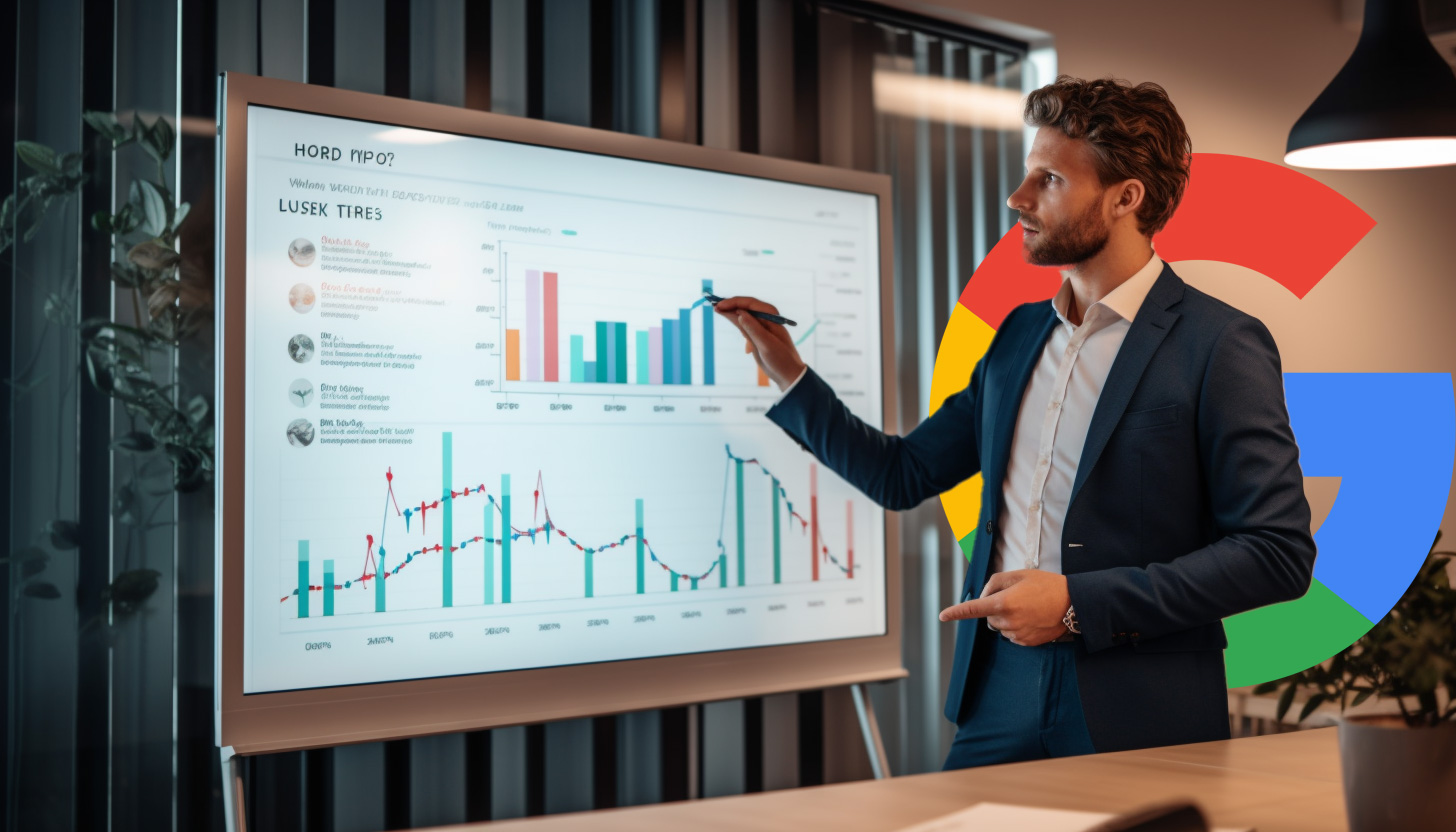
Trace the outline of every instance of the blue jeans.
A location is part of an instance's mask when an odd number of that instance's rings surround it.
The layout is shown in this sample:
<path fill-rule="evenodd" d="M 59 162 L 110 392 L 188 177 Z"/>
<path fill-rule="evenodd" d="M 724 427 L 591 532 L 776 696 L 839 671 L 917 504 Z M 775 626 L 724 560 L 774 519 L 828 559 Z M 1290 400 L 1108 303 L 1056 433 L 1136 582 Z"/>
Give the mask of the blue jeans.
<path fill-rule="evenodd" d="M 1075 658 L 1082 645 L 1075 642 L 1055 642 L 1033 647 L 1018 646 L 995 632 L 981 632 L 966 694 L 969 716 L 960 725 L 944 765 L 945 770 L 1019 761 L 1095 753 L 1084 717 L 1077 685 Z"/>

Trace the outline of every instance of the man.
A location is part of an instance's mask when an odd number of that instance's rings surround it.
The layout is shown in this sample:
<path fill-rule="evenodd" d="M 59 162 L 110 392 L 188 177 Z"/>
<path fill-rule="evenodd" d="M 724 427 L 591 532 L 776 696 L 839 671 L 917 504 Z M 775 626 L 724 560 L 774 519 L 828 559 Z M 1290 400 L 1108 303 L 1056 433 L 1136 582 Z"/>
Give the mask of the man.
<path fill-rule="evenodd" d="M 1007 316 L 964 390 L 905 437 L 889 436 L 860 422 L 801 359 L 786 331 L 745 313 L 774 308 L 752 298 L 727 299 L 716 307 L 745 334 L 748 348 L 785 394 L 767 415 L 829 467 L 887 509 L 907 509 L 981 471 L 985 481 L 980 522 L 960 602 L 940 613 L 941 620 L 959 622 L 945 714 L 959 726 L 945 768 L 1228 738 L 1221 618 L 1302 595 L 1310 584 L 1315 552 L 1296 443 L 1289 424 L 1277 347 L 1262 322 L 1184 283 L 1153 251 L 1151 240 L 1172 215 L 1186 187 L 1191 146 L 1184 124 L 1160 85 L 1063 78 L 1029 95 L 1024 120 L 1038 128 L 1022 183 L 1006 204 L 1020 213 L 1025 258 L 1034 265 L 1061 266 L 1064 281 L 1053 299 L 1019 306 Z"/>

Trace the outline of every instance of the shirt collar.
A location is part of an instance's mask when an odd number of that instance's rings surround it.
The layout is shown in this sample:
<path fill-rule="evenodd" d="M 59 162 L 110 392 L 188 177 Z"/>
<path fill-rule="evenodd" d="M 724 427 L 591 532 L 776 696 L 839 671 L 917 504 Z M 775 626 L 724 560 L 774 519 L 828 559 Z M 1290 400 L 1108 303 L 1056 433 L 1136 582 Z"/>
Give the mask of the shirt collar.
<path fill-rule="evenodd" d="M 1084 313 L 1084 324 L 1098 306 L 1102 306 L 1131 323 L 1160 274 L 1164 264 L 1157 255 L 1153 254 L 1149 261 L 1129 278 Z M 1071 280 L 1065 277 L 1053 301 L 1054 310 L 1063 323 L 1071 325 L 1066 315 L 1072 296 Z"/>

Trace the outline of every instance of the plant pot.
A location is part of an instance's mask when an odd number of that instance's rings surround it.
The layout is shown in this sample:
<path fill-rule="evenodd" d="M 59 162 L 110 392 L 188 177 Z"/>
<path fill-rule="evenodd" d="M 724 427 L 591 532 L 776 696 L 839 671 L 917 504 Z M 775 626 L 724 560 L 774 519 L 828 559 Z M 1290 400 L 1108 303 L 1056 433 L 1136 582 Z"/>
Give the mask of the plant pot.
<path fill-rule="evenodd" d="M 1341 719 L 1338 734 L 1347 814 L 1351 832 L 1449 832 L 1453 827 L 1453 797 L 1456 793 L 1456 723 L 1446 722 L 1437 727 L 1408 728 L 1400 717 L 1370 716 Z"/>

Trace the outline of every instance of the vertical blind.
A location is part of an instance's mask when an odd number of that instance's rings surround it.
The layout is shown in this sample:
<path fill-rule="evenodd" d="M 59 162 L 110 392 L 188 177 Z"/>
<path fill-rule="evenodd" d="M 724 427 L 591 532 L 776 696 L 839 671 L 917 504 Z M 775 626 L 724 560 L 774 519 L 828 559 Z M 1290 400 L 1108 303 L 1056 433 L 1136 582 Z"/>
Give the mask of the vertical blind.
<path fill-rule="evenodd" d="M 87 224 L 93 212 L 123 205 L 133 182 L 159 173 L 136 147 L 113 155 L 80 117 L 87 109 L 166 118 L 179 134 L 178 151 L 159 174 L 177 198 L 193 206 L 178 243 L 191 280 L 211 285 L 216 72 L 237 71 L 886 173 L 894 177 L 894 285 L 899 424 L 907 431 L 926 416 L 933 360 L 951 308 L 983 257 L 1016 218 L 1004 203 L 1021 176 L 1020 97 L 1040 82 L 1022 43 L 865 3 L 783 0 L 231 0 L 17 0 L 0 29 L 14 44 L 14 65 L 0 72 L 7 141 L 39 141 L 61 152 L 85 151 L 86 183 L 4 256 L 1 310 L 11 328 L 1 347 L 7 543 L 13 556 L 3 572 L 5 688 L 4 817 L 8 829 L 220 829 L 219 765 L 212 745 L 213 531 L 210 489 L 180 494 L 167 486 L 170 468 L 113 441 L 147 426 L 90 385 L 76 334 L 82 321 L 99 316 L 134 325 L 147 307 L 109 277 L 113 244 Z M 480 732 L 263 756 L 246 761 L 249 818 L 255 829 L 354 830 L 401 828 L 757 791 L 864 777 L 870 772 L 847 692 L 842 688 Z M 870 688 L 894 774 L 938 769 L 953 728 L 939 715 L 952 643 L 936 612 L 954 599 L 966 564 L 933 500 L 902 518 L 904 658 L 910 679 Z M 211 391 L 214 372 L 209 328 L 147 359 L 153 377 L 178 389 Z M 157 586 L 134 615 L 119 612 L 107 590 L 140 570 L 154 571 Z M 30 171 L 13 160 L 3 180 L 10 189 Z"/>

